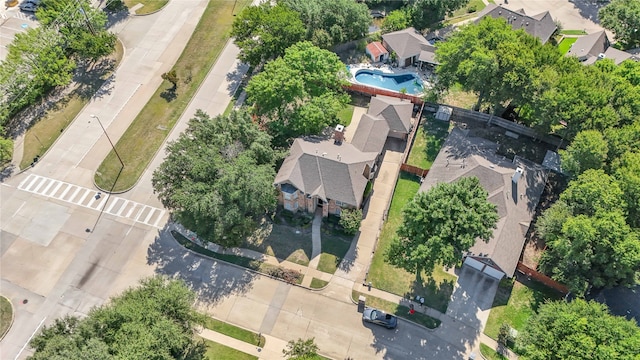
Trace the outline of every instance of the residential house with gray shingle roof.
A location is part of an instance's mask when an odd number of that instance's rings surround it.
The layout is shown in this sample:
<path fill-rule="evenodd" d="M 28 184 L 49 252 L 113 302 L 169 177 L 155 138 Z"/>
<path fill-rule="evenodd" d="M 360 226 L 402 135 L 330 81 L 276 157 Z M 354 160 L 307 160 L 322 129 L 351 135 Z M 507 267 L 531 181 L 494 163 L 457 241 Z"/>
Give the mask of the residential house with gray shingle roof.
<path fill-rule="evenodd" d="M 613 48 L 609 39 L 604 30 L 579 37 L 572 45 L 566 55 L 567 56 L 575 56 L 585 65 L 589 65 L 594 63 L 599 60 L 606 59 L 610 59 L 617 65 L 628 59 L 636 61 L 640 61 L 640 57 L 634 56 L 633 53 L 620 50 Z"/>
<path fill-rule="evenodd" d="M 488 16 L 495 18 L 502 18 L 506 20 L 515 31 L 521 29 L 529 34 L 540 39 L 544 45 L 558 28 L 548 10 L 536 15 L 530 16 L 525 13 L 523 9 L 521 9 L 514 11 L 495 4 L 488 4 L 479 14 L 476 23 Z"/>
<path fill-rule="evenodd" d="M 420 62 L 424 62 L 430 64 L 437 65 L 438 63 L 435 59 L 435 47 L 430 44 L 422 34 L 417 31 L 412 27 L 389 33 L 382 35 L 383 42 L 384 47 L 396 54 L 399 66 L 404 67 Z"/>
<path fill-rule="evenodd" d="M 498 279 L 504 276 L 513 277 L 525 242 L 525 236 L 529 228 L 546 181 L 545 170 L 539 165 L 517 157 L 512 161 L 496 154 L 498 144 L 481 138 L 469 136 L 469 131 L 455 128 L 448 137 L 420 187 L 420 191 L 427 191 L 438 183 L 456 181 L 464 177 L 477 177 L 481 185 L 488 193 L 488 201 L 496 205 L 499 218 L 492 237 L 488 243 L 478 240 L 465 256 L 465 266 L 470 266 Z"/>
<path fill-rule="evenodd" d="M 339 215 L 344 208 L 361 208 L 365 190 L 369 182 L 375 175 L 378 161 L 388 137 L 392 137 L 405 139 L 411 128 L 413 105 L 410 101 L 384 96 L 372 97 L 367 114 L 363 114 L 350 143 L 342 140 L 341 133 L 342 127 L 338 125 L 333 140 L 314 137 L 297 138 L 290 148 L 289 153 L 278 172 L 273 184 L 279 189 L 278 203 L 286 209 L 294 212 L 300 210 L 312 213 L 320 206 L 325 217 L 330 214 Z"/>

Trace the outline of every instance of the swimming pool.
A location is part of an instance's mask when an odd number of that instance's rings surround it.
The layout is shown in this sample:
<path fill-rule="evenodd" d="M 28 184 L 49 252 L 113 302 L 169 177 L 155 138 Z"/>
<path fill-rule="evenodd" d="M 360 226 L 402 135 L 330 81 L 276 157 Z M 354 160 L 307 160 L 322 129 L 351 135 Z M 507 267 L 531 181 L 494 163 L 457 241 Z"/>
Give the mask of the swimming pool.
<path fill-rule="evenodd" d="M 355 80 L 359 83 L 371 86 L 398 92 L 402 89 L 406 89 L 406 93 L 414 95 L 422 93 L 424 89 L 421 79 L 417 75 L 409 73 L 405 74 L 392 74 L 384 73 L 379 71 L 362 69 L 364 70 L 358 70 L 355 75 Z"/>

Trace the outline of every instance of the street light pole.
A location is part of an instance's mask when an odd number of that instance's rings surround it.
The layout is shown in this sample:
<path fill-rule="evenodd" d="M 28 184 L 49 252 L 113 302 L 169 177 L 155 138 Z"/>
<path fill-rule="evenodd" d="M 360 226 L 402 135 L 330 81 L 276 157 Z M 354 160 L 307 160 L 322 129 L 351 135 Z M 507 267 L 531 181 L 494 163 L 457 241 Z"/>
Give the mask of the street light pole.
<path fill-rule="evenodd" d="M 112 147 L 113 150 L 121 164 L 124 169 L 124 167 L 125 165 L 117 151 L 116 148 L 113 143 L 100 120 L 98 117 L 98 116 L 91 114 L 93 115 L 90 115 L 91 118 L 95 118 L 97 120 L 109 142 Z"/>

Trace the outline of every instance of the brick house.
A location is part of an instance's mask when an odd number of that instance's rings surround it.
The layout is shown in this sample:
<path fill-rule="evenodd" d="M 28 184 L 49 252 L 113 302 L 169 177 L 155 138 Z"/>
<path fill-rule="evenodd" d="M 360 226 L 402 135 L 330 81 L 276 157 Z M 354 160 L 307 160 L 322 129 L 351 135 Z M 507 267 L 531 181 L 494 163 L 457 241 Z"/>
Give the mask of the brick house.
<path fill-rule="evenodd" d="M 289 150 L 289 154 L 285 159 L 274 180 L 274 185 L 278 190 L 278 203 L 286 209 L 294 212 L 303 211 L 314 213 L 316 208 L 321 207 L 325 217 L 330 214 L 339 216 L 343 209 L 361 208 L 368 183 L 374 178 L 387 137 L 405 139 L 411 130 L 413 105 L 410 101 L 384 96 L 372 97 L 367 113 L 363 114 L 353 135 L 351 143 L 344 141 L 344 128 L 340 124 L 336 127 L 333 138 L 305 137 L 296 139 Z"/>

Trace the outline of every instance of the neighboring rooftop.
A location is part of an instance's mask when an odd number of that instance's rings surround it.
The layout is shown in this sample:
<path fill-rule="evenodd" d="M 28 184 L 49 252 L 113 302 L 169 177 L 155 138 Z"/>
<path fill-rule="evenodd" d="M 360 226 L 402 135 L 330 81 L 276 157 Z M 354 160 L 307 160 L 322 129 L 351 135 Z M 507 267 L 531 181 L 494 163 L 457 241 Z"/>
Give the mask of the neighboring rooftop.
<path fill-rule="evenodd" d="M 539 14 L 528 16 L 523 9 L 513 11 L 495 4 L 489 4 L 480 12 L 476 23 L 486 16 L 490 16 L 494 18 L 503 18 L 511 25 L 514 30 L 522 29 L 529 34 L 538 38 L 541 40 L 542 44 L 545 44 L 551 37 L 557 28 L 555 22 L 548 10 Z"/>
<path fill-rule="evenodd" d="M 525 236 L 532 220 L 545 183 L 544 171 L 540 166 L 524 159 L 518 158 L 512 161 L 495 153 L 498 147 L 496 143 L 480 138 L 467 136 L 468 131 L 455 128 L 449 135 L 421 186 L 419 191 L 426 191 L 438 183 L 455 181 L 463 177 L 477 177 L 481 185 L 488 193 L 488 200 L 497 206 L 499 219 L 492 238 L 488 243 L 479 240 L 469 251 L 469 255 L 487 259 L 487 263 L 495 264 L 509 277 L 513 276 L 525 242 Z M 517 177 L 518 168 L 523 170 Z"/>
<path fill-rule="evenodd" d="M 588 65 L 595 63 L 597 60 L 610 59 L 617 65 L 628 59 L 640 61 L 640 57 L 635 55 L 630 51 L 624 51 L 613 48 L 604 30 L 579 37 L 571 47 L 566 56 L 576 56 L 583 64 Z"/>

